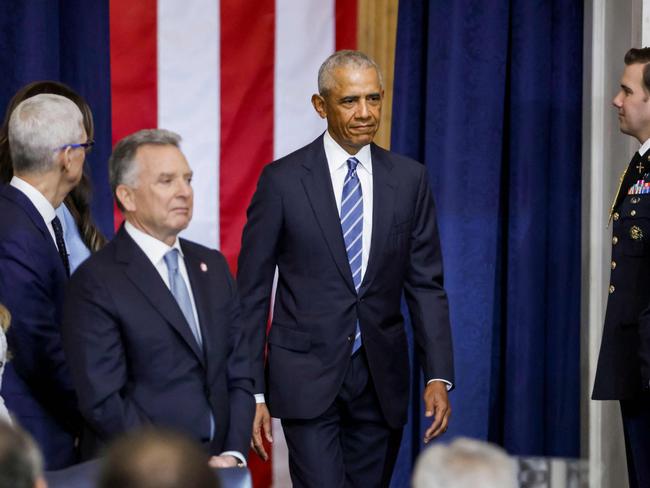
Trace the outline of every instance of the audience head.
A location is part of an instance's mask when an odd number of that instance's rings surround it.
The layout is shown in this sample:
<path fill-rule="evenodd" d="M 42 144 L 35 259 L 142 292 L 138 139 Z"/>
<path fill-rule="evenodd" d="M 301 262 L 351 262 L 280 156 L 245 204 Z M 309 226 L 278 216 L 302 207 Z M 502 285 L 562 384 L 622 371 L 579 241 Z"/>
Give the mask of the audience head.
<path fill-rule="evenodd" d="M 8 135 L 11 157 L 15 174 L 41 173 L 50 171 L 59 158 L 61 153 L 65 151 L 74 152 L 68 145 L 86 142 L 86 135 L 83 123 L 83 117 L 78 107 L 70 100 L 60 95 L 48 94 L 39 94 L 20 103 L 12 113 L 9 120 Z M 81 178 L 81 172 L 77 171 L 77 176 Z M 82 149 L 81 154 L 86 154 Z"/>
<path fill-rule="evenodd" d="M 215 474 L 208 465 L 208 456 L 194 443 L 180 434 L 157 429 L 147 429 L 126 434 L 111 445 L 103 462 L 99 480 L 99 488 L 219 488 L 219 482 Z"/>
<path fill-rule="evenodd" d="M 485 442 L 464 438 L 460 438 L 448 444 L 438 443 L 424 450 L 418 458 L 413 475 L 413 488 L 517 488 L 517 467 L 515 461 L 509 458 L 506 452 L 500 448 Z"/>
<path fill-rule="evenodd" d="M 10 116 L 18 105 L 25 100 L 39 94 L 53 94 L 62 96 L 74 102 L 82 113 L 84 127 L 89 140 L 94 140 L 94 123 L 91 110 L 85 99 L 65 84 L 56 81 L 44 80 L 30 83 L 21 88 L 12 98 L 8 103 L 3 124 L 0 128 L 0 182 L 8 183 L 13 175 L 13 167 L 9 149 L 8 134 L 8 128 Z"/>
<path fill-rule="evenodd" d="M 0 488 L 46 488 L 46 483 L 43 477 L 43 463 L 42 456 L 35 443 L 27 433 L 19 427 L 0 421 Z"/>
<path fill-rule="evenodd" d="M 126 220 L 142 231 L 170 245 L 174 243 L 178 234 L 189 225 L 192 216 L 193 204 L 193 191 L 191 186 L 192 172 L 188 163 L 180 148 L 180 135 L 163 129 L 150 129 L 139 131 L 124 138 L 117 143 L 109 160 L 109 178 L 118 206 L 123 212 Z"/>
<path fill-rule="evenodd" d="M 18 105 L 25 100 L 39 94 L 49 93 L 62 96 L 74 102 L 82 113 L 84 126 L 88 140 L 94 140 L 94 122 L 91 109 L 85 99 L 65 84 L 56 81 L 44 80 L 30 83 L 22 87 L 12 98 L 8 103 L 4 122 L 0 130 L 0 183 L 8 183 L 13 175 L 13 168 L 8 139 L 8 127 L 11 114 Z M 70 192 L 65 200 L 66 205 L 72 214 L 79 229 L 82 240 L 91 251 L 99 250 L 107 241 L 98 229 L 92 219 L 90 205 L 92 189 L 90 179 L 84 172 L 78 184 Z"/>

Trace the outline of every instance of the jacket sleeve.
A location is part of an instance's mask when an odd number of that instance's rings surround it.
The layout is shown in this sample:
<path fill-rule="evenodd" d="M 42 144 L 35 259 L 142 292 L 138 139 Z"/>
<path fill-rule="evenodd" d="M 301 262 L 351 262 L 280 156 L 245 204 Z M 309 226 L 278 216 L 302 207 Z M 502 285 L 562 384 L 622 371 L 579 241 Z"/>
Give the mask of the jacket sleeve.
<path fill-rule="evenodd" d="M 434 202 L 429 185 L 426 171 L 423 166 L 419 181 L 415 213 L 412 225 L 409 263 L 405 283 L 405 296 L 414 328 L 416 351 L 424 370 L 425 380 L 442 379 L 454 384 L 454 375 L 452 343 L 447 296 L 443 286 L 443 278 L 442 257 L 436 220 Z"/>
<path fill-rule="evenodd" d="M 65 351 L 78 397 L 81 412 L 86 421 L 101 440 L 108 440 L 121 432 L 133 429 L 148 422 L 146 416 L 122 393 L 127 383 L 127 367 L 124 348 L 120 337 L 118 313 L 106 284 L 96 272 L 89 272 L 87 267 L 82 266 L 72 277 L 65 302 L 62 332 Z"/>
<path fill-rule="evenodd" d="M 247 212 L 247 222 L 243 231 L 241 251 L 239 257 L 237 279 L 242 305 L 242 323 L 249 342 L 251 353 L 255 393 L 265 393 L 264 370 L 266 335 L 274 276 L 277 262 L 278 248 L 283 219 L 281 198 L 272 180 L 271 166 L 267 166 L 260 177 L 257 188 Z"/>

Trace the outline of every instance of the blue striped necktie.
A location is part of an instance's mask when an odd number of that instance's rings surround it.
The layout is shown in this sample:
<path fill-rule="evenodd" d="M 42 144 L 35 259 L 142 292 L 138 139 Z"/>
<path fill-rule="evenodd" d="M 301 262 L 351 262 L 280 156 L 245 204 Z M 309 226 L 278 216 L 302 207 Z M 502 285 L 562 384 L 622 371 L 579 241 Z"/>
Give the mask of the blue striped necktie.
<path fill-rule="evenodd" d="M 362 263 L 363 201 L 361 184 L 357 174 L 357 166 L 359 162 L 355 157 L 347 159 L 348 172 L 344 181 L 341 203 L 341 225 L 348 259 L 355 289 L 358 294 L 361 283 L 362 277 L 361 271 Z M 357 318 L 354 342 L 352 350 L 352 355 L 358 350 L 362 343 L 359 322 Z"/>

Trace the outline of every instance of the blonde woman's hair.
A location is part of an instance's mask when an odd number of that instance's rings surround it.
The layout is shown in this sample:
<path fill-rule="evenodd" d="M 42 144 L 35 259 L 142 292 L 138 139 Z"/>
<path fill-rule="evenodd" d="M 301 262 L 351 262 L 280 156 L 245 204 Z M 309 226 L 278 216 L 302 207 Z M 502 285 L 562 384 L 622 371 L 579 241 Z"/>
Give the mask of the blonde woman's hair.
<path fill-rule="evenodd" d="M 0 329 L 2 329 L 2 331 L 6 332 L 9 327 L 11 320 L 11 315 L 7 308 L 0 304 Z"/>

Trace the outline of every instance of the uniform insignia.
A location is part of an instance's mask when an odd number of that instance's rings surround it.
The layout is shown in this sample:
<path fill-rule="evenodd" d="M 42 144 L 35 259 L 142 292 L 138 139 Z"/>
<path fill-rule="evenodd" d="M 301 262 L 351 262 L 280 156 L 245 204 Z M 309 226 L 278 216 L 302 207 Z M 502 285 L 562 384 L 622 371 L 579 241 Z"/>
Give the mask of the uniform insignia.
<path fill-rule="evenodd" d="M 629 188 L 628 195 L 650 194 L 650 181 L 645 181 L 645 179 L 639 179 L 634 185 Z"/>
<path fill-rule="evenodd" d="M 630 237 L 634 240 L 639 240 L 643 239 L 643 232 L 641 228 L 635 225 L 630 228 L 629 234 L 630 232 Z"/>
<path fill-rule="evenodd" d="M 203 262 L 200 263 L 200 268 L 202 272 L 207 272 L 208 268 L 206 264 Z"/>

